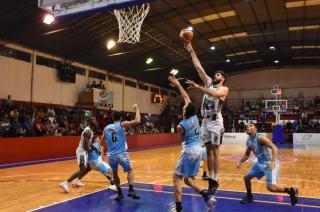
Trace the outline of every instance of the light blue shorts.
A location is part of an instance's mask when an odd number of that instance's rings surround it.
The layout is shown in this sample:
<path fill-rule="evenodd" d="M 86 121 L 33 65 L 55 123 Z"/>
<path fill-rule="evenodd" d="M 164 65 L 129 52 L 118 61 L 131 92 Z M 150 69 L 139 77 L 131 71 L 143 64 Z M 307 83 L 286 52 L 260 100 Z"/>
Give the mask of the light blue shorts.
<path fill-rule="evenodd" d="M 99 161 L 92 161 L 88 162 L 90 163 L 90 167 L 93 171 L 94 170 L 101 172 L 104 175 L 108 175 L 106 174 L 112 172 L 111 168 L 106 162 L 102 160 L 97 160 Z"/>
<path fill-rule="evenodd" d="M 181 176 L 186 177 L 195 177 L 197 174 L 199 170 L 201 159 L 201 155 L 202 149 L 200 145 L 196 145 L 196 146 L 189 147 L 185 149 L 183 149 L 180 155 L 180 157 L 176 166 L 174 173 Z"/>
<path fill-rule="evenodd" d="M 262 164 L 257 162 L 254 166 L 252 166 L 247 175 L 249 175 L 255 177 L 260 180 L 263 176 L 266 176 L 266 184 L 269 185 L 277 185 L 279 181 L 279 171 L 280 167 L 279 162 L 278 160 L 274 169 L 269 169 L 267 165 L 268 164 Z"/>
<path fill-rule="evenodd" d="M 124 172 L 125 172 L 129 171 L 132 167 L 132 165 L 131 161 L 127 152 L 123 152 L 118 154 L 112 155 L 108 157 L 109 163 L 113 171 L 116 172 L 118 171 L 118 165 L 122 166 Z"/>
<path fill-rule="evenodd" d="M 207 160 L 207 158 L 206 147 L 204 146 L 202 147 L 201 160 Z"/>

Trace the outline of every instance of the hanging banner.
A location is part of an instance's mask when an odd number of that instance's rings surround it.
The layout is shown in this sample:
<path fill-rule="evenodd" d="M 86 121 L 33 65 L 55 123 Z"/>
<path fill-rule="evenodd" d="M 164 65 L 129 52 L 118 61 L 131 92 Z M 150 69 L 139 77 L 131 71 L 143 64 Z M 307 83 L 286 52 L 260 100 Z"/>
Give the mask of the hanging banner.
<path fill-rule="evenodd" d="M 93 98 L 94 104 L 97 108 L 106 109 L 113 108 L 113 92 L 105 89 L 98 89 L 94 88 L 93 91 Z"/>

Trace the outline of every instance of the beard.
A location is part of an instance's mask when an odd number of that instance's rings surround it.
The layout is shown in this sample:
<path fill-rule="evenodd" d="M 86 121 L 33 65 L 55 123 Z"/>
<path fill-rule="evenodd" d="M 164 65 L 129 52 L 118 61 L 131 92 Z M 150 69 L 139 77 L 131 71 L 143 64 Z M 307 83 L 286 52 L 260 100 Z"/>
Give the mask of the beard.
<path fill-rule="evenodd" d="M 219 84 L 221 81 L 221 79 L 217 79 L 215 78 L 212 83 L 215 85 Z"/>

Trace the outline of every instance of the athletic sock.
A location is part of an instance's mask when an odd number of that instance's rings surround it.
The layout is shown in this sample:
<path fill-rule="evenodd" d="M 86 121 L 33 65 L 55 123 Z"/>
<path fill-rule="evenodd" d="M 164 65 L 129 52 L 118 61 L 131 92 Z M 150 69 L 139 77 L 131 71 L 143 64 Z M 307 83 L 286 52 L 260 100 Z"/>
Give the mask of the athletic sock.
<path fill-rule="evenodd" d="M 205 171 L 203 171 L 203 173 L 202 177 L 206 177 L 207 176 L 207 172 Z"/>
<path fill-rule="evenodd" d="M 289 194 L 290 194 L 290 188 L 287 188 L 285 187 L 284 191 Z"/>
<path fill-rule="evenodd" d="M 180 202 L 176 202 L 176 209 L 178 212 L 182 211 L 182 203 Z"/>
<path fill-rule="evenodd" d="M 129 185 L 129 192 L 134 191 L 133 186 L 134 185 Z"/>
<path fill-rule="evenodd" d="M 122 192 L 121 187 L 117 187 L 117 190 L 119 195 L 123 193 Z"/>
<path fill-rule="evenodd" d="M 251 188 L 250 190 L 249 188 L 247 191 L 247 197 L 252 198 L 253 197 L 252 192 Z"/>
<path fill-rule="evenodd" d="M 206 203 L 208 200 L 208 196 L 209 198 L 208 194 L 205 189 L 204 189 L 200 191 L 200 195 L 202 196 Z"/>

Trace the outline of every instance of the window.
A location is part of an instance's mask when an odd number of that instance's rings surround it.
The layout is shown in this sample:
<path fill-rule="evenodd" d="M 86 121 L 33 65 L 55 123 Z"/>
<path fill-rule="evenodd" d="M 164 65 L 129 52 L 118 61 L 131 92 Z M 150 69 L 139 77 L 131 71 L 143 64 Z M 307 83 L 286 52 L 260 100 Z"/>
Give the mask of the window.
<path fill-rule="evenodd" d="M 2 46 L 1 48 L 0 46 L 0 55 L 13 58 L 27 62 L 31 62 L 31 54 L 26 52 L 10 48 Z"/>
<path fill-rule="evenodd" d="M 122 83 L 122 78 L 112 75 L 108 75 L 108 79 L 113 82 L 118 83 Z"/>
<path fill-rule="evenodd" d="M 149 86 L 146 85 L 142 83 L 139 83 L 139 89 L 140 89 L 144 90 L 149 91 Z"/>
<path fill-rule="evenodd" d="M 89 73 L 89 77 L 90 77 L 102 80 L 106 80 L 106 74 L 105 74 L 98 72 L 90 70 Z"/>
<path fill-rule="evenodd" d="M 151 87 L 150 85 L 150 91 L 153 93 L 159 93 L 159 89 L 154 87 Z"/>
<path fill-rule="evenodd" d="M 71 67 L 75 70 L 77 74 L 81 75 L 86 76 L 86 69 L 81 67 L 70 65 L 70 67 Z"/>
<path fill-rule="evenodd" d="M 135 88 L 136 88 L 136 82 L 129 80 L 125 80 L 125 85 L 128 86 Z"/>
<path fill-rule="evenodd" d="M 45 58 L 47 57 L 37 56 L 36 59 L 36 64 L 41 65 L 42 65 L 52 68 L 57 68 L 61 66 L 62 64 L 61 62 L 53 59 Z"/>

